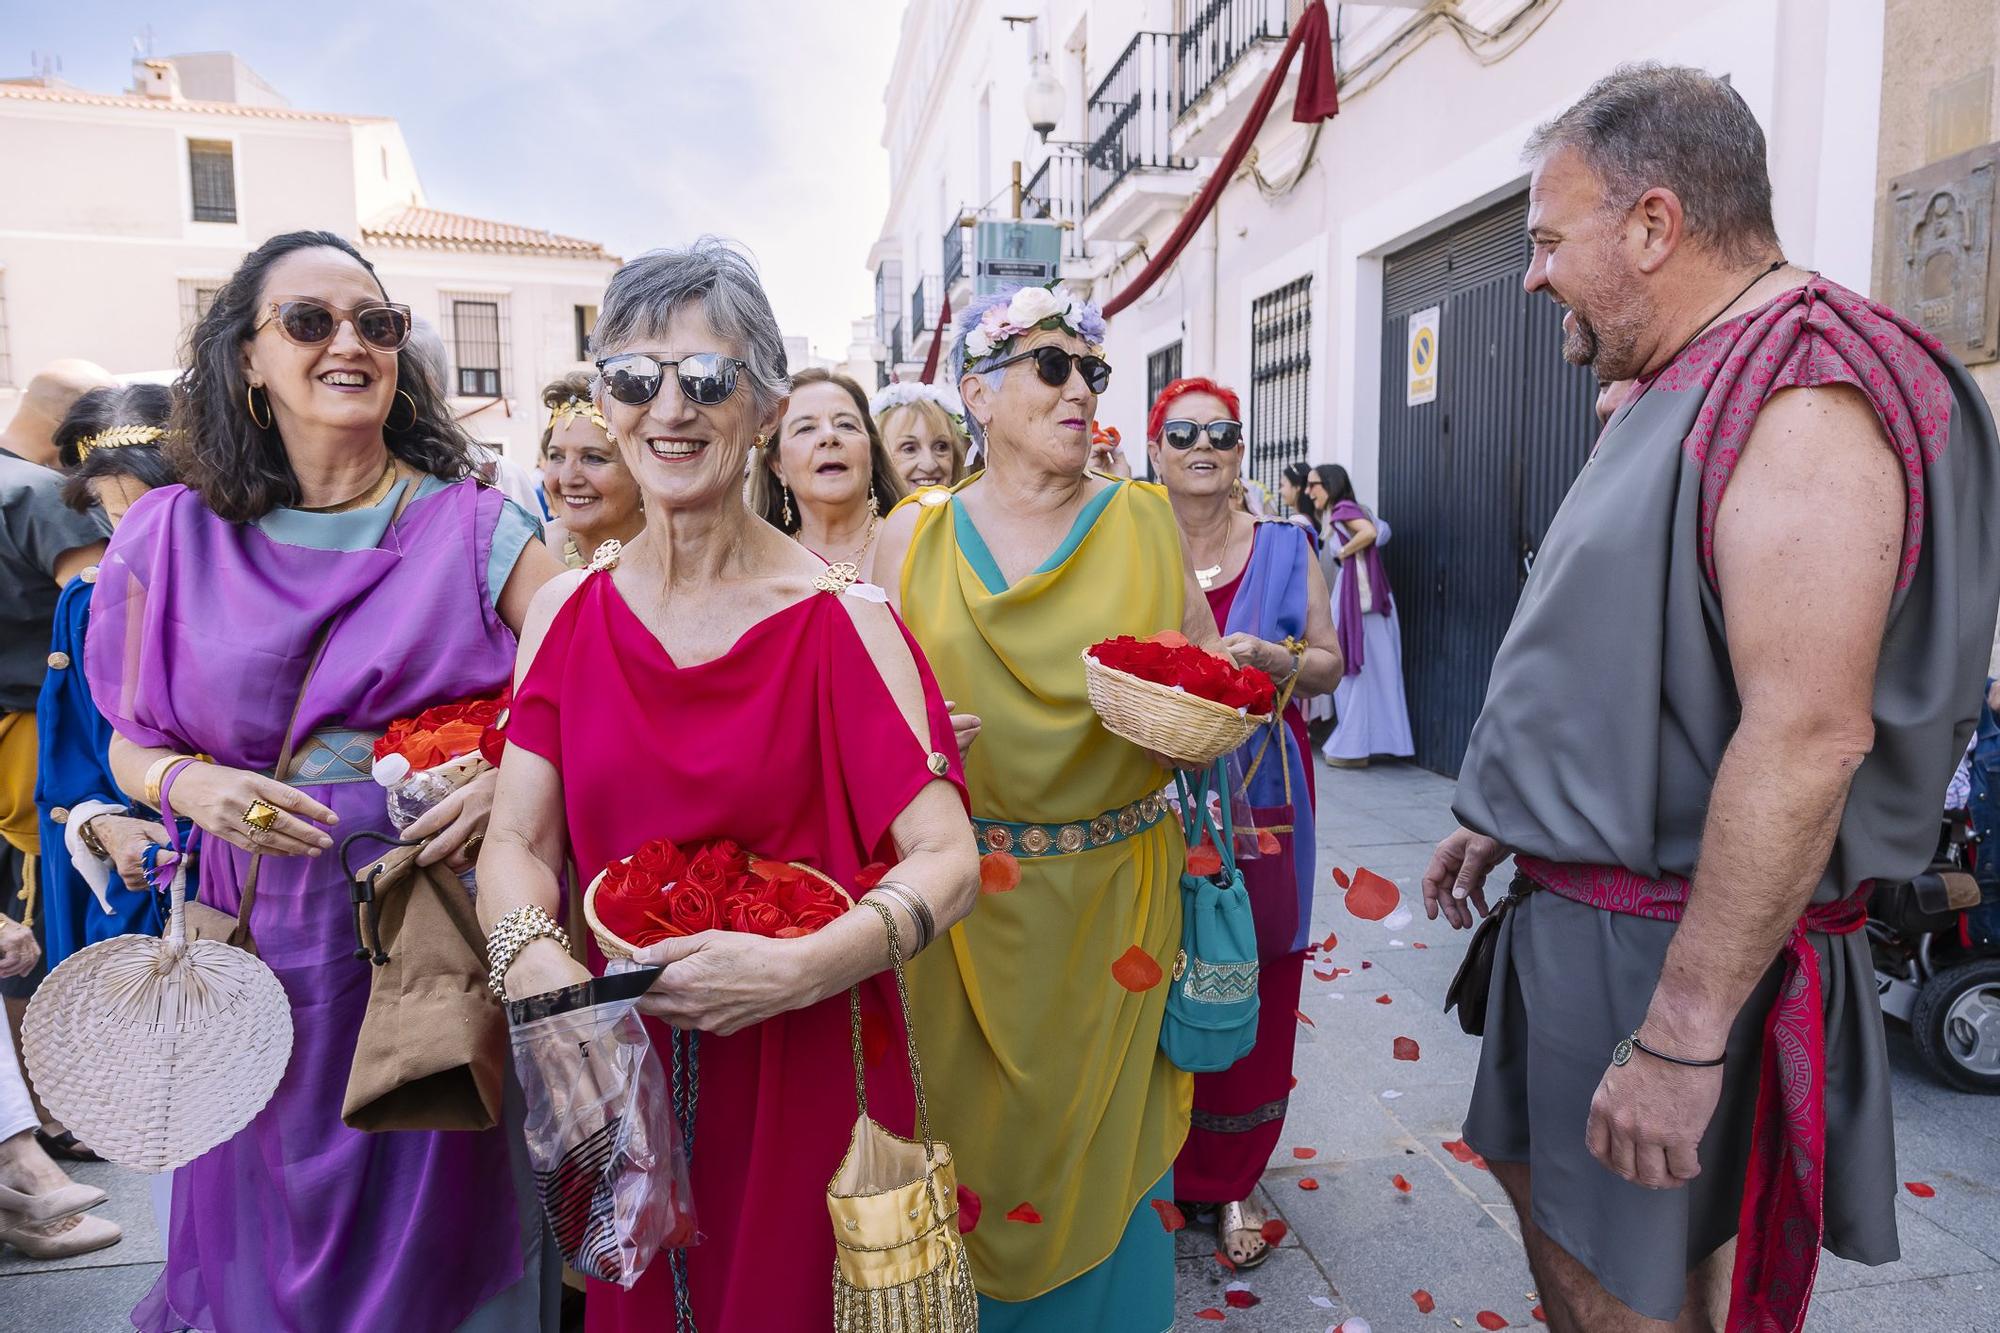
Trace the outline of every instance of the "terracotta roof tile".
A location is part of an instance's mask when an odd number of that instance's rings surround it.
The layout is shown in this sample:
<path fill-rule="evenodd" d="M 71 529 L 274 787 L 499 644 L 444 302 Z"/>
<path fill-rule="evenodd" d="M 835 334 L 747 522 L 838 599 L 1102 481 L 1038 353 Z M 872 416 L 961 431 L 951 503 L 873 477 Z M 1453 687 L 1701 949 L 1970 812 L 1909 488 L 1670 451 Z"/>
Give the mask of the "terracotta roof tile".
<path fill-rule="evenodd" d="M 405 207 L 364 225 L 362 232 L 365 242 L 383 245 L 493 252 L 526 253 L 612 259 L 597 242 L 557 234 L 541 229 L 496 222 L 424 207 Z"/>
<path fill-rule="evenodd" d="M 390 123 L 393 118 L 349 115 L 233 103 L 150 97 L 138 94 L 103 94 L 72 88 L 42 86 L 38 83 L 0 83 L 0 99 L 104 107 L 127 108 L 327 123 L 366 124 Z"/>

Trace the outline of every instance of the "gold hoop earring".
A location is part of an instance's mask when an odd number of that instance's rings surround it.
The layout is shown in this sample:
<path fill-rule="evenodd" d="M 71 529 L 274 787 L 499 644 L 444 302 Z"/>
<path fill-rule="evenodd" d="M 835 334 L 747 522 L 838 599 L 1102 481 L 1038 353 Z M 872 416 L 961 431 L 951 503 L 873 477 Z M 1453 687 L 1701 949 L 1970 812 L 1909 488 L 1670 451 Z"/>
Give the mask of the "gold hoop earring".
<path fill-rule="evenodd" d="M 261 429 L 270 430 L 274 424 L 274 418 L 270 410 L 267 393 L 265 416 L 260 420 L 256 408 L 256 393 L 261 386 L 253 384 L 246 387 L 246 408 L 251 421 Z"/>
<path fill-rule="evenodd" d="M 785 531 L 789 532 L 793 530 L 794 522 L 794 516 L 791 504 L 791 493 L 788 486 L 782 481 L 780 482 L 782 501 L 782 526 Z"/>
<path fill-rule="evenodd" d="M 396 399 L 408 404 L 410 411 L 410 420 L 404 425 L 398 426 L 385 420 L 385 428 L 399 432 L 404 432 L 412 429 L 417 425 L 419 418 L 418 408 L 413 397 L 406 391 L 398 389 L 395 395 Z M 395 404 L 392 403 L 392 415 Z"/>

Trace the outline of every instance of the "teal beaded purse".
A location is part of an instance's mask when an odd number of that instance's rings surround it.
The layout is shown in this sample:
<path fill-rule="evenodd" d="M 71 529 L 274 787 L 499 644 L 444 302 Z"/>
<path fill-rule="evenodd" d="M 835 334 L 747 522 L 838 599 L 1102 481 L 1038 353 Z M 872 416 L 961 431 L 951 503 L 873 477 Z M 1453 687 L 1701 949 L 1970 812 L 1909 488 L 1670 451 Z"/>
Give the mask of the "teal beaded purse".
<path fill-rule="evenodd" d="M 1182 943 L 1173 968 L 1160 1040 L 1162 1049 L 1173 1064 L 1190 1073 L 1221 1072 L 1250 1052 L 1255 1042 L 1259 1006 L 1257 941 L 1249 896 L 1235 859 L 1230 804 L 1218 761 L 1202 772 L 1191 788 L 1185 773 L 1175 775 L 1181 796 L 1183 826 L 1191 855 L 1206 833 L 1220 855 L 1220 869 L 1214 874 L 1198 874 L 1186 868 L 1180 876 L 1183 912 Z M 1209 796 L 1221 790 L 1221 827 L 1209 813 Z"/>

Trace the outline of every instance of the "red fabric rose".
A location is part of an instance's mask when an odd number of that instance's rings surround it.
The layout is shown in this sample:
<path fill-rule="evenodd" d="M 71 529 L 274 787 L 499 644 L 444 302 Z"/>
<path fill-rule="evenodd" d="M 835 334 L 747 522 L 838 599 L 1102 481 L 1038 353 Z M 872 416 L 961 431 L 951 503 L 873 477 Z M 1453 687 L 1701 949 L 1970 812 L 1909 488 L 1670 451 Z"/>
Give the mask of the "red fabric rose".
<path fill-rule="evenodd" d="M 753 900 L 735 905 L 730 916 L 730 928 L 739 932 L 775 938 L 779 930 L 792 924 L 785 913 L 773 902 Z"/>
<path fill-rule="evenodd" d="M 675 927 L 689 935 L 701 931 L 721 928 L 723 923 L 715 896 L 706 889 L 684 881 L 667 896 L 665 917 Z"/>
<path fill-rule="evenodd" d="M 724 866 L 711 849 L 705 849 L 696 853 L 687 861 L 685 869 L 678 881 L 683 885 L 700 888 L 716 898 L 728 894 L 731 877 Z"/>

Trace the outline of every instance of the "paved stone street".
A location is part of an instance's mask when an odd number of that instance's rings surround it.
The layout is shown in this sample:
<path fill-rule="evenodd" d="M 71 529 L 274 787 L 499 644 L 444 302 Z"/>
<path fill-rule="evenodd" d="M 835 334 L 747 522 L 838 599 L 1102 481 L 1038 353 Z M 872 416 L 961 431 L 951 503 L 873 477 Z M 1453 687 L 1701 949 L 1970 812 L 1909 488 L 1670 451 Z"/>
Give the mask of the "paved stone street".
<path fill-rule="evenodd" d="M 1319 1333 L 1357 1315 L 1377 1333 L 1477 1327 L 1483 1310 L 1528 1328 L 1535 1301 L 1513 1214 L 1490 1175 L 1456 1159 L 1441 1145 L 1457 1138 L 1477 1049 L 1440 1007 L 1465 938 L 1421 917 L 1394 929 L 1349 917 L 1324 868 L 1366 866 L 1397 881 L 1414 909 L 1418 877 L 1435 839 L 1450 828 L 1448 781 L 1407 766 L 1360 772 L 1319 771 L 1322 887 L 1313 923 L 1316 937 L 1339 934 L 1333 963 L 1353 970 L 1332 983 L 1306 978 L 1296 1088 L 1286 1130 L 1263 1188 L 1291 1231 L 1271 1260 L 1242 1279 L 1259 1304 L 1243 1310 L 1227 1304 L 1228 1273 L 1215 1261 L 1213 1234 L 1194 1225 L 1180 1234 L 1180 1328 L 1212 1328 L 1213 1311 L 1242 1333 Z M 1900 1180 L 1928 1182 L 1936 1197 L 1897 1196 L 1904 1260 L 1875 1270 L 1827 1257 L 1807 1329 L 1817 1333 L 1903 1328 L 1959 1333 L 1995 1328 L 2000 1285 L 2000 1101 L 1955 1093 L 1924 1072 L 1901 1026 L 1891 1023 Z M 8 1251 L 0 1260 L 0 1327 L 45 1333 L 113 1333 L 153 1279 L 161 1255 L 143 1179 L 117 1168 L 94 1165 L 74 1173 L 114 1192 L 105 1212 L 127 1228 L 122 1245 L 66 1264 L 33 1264 Z M 1398 1062 L 1390 1052 L 1398 1035 L 1419 1043 L 1420 1061 Z M 1432 1294 L 1435 1313 L 1420 1314 L 1411 1297 L 1419 1288 Z M 1412 1186 L 1403 1194 L 1391 1182 L 1399 1174 Z"/>

